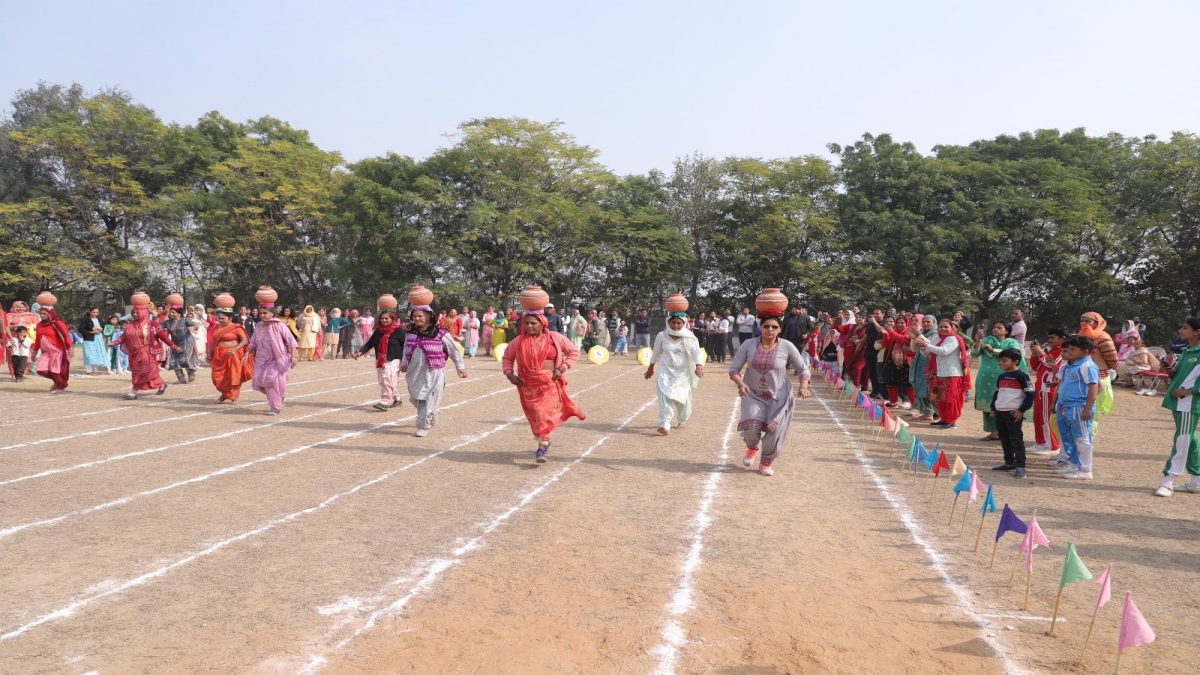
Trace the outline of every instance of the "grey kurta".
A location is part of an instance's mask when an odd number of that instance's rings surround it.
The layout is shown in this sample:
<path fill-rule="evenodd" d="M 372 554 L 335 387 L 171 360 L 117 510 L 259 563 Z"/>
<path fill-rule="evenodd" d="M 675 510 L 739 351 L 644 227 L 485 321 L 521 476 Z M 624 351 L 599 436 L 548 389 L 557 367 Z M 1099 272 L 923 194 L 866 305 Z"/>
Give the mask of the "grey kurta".
<path fill-rule="evenodd" d="M 759 352 L 759 338 L 753 338 L 741 344 L 728 371 L 732 374 L 747 368 L 742 380 L 750 389 L 749 395 L 741 399 L 741 417 L 738 427 L 748 448 L 761 447 L 763 460 L 769 462 L 777 456 L 785 443 L 795 405 L 795 397 L 787 369 L 789 365 L 798 373 L 801 380 L 811 379 L 807 363 L 796 346 L 788 341 L 780 339 L 771 351 Z"/>
<path fill-rule="evenodd" d="M 181 318 L 174 320 L 168 320 L 161 325 L 167 331 L 175 345 L 183 349 L 179 352 L 168 350 L 169 356 L 168 368 L 172 370 L 186 369 L 193 372 L 197 367 L 197 356 L 195 336 L 191 330 L 192 328 L 201 329 L 199 324 L 189 319 Z"/>
<path fill-rule="evenodd" d="M 417 348 L 412 351 L 411 360 L 406 363 L 402 361 L 402 366 L 408 366 L 405 375 L 410 400 L 417 409 L 416 425 L 418 429 L 428 429 L 434 425 L 445 386 L 445 368 L 430 368 L 423 349 Z M 456 342 L 448 332 L 441 339 L 448 358 L 460 370 L 464 370 L 464 363 Z M 407 340 L 415 339 L 415 334 L 409 333 Z"/>

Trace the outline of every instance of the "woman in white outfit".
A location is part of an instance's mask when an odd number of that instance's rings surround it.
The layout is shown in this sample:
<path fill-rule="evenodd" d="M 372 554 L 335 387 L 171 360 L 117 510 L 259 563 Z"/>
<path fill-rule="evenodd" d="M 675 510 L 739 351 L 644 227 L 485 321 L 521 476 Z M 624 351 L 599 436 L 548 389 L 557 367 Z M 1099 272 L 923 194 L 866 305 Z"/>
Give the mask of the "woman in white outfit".
<path fill-rule="evenodd" d="M 656 336 L 651 359 L 644 378 L 649 379 L 654 376 L 657 364 L 661 366 L 658 371 L 657 389 L 659 407 L 658 434 L 668 435 L 673 418 L 678 418 L 677 428 L 681 428 L 691 415 L 693 392 L 703 374 L 702 358 L 698 340 L 692 332 L 686 328 L 687 316 L 685 312 L 675 312 L 670 315 L 667 324 L 667 329 Z"/>

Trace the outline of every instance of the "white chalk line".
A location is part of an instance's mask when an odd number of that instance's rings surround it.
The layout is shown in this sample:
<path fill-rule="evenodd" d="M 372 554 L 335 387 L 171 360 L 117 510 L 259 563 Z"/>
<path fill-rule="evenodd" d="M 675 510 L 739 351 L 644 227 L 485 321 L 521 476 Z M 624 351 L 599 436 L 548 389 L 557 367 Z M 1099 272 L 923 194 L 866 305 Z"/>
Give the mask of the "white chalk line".
<path fill-rule="evenodd" d="M 0 529 L 0 540 L 30 528 L 54 525 L 74 517 L 92 514 L 117 506 L 128 504 L 138 498 L 160 494 L 173 489 L 203 482 L 215 477 L 231 474 L 261 463 L 280 460 L 334 440 L 340 437 L 333 437 L 324 441 L 300 446 L 281 452 L 223 468 L 204 474 L 126 496 L 97 505 L 58 516 Z M 372 403 L 378 398 L 363 402 L 326 410 L 290 420 L 260 426 L 255 429 L 260 429 L 277 424 L 343 411 Z M 509 390 L 505 388 L 443 407 L 449 409 L 481 400 Z M 369 432 L 396 425 L 415 419 L 416 415 L 375 425 L 365 430 Z M 236 433 L 235 432 L 208 439 L 213 440 Z M 254 429 L 238 431 L 238 433 Z"/>
<path fill-rule="evenodd" d="M 680 580 L 670 602 L 666 607 L 669 617 L 661 633 L 662 644 L 649 652 L 658 656 L 659 661 L 654 671 L 655 675 L 674 675 L 680 648 L 687 642 L 685 633 L 679 619 L 690 611 L 693 605 L 694 578 L 701 565 L 705 533 L 711 524 L 710 509 L 717 493 L 722 476 L 727 471 L 730 445 L 736 421 L 739 417 L 740 399 L 735 398 L 717 461 L 707 477 L 697 510 L 692 520 L 694 528 L 691 544 L 681 566 Z"/>
<path fill-rule="evenodd" d="M 387 472 L 375 478 L 329 497 L 315 506 L 300 510 L 272 520 L 258 527 L 218 542 L 176 561 L 120 583 L 106 584 L 106 590 L 80 598 L 0 635 L 0 642 L 6 642 L 44 624 L 73 615 L 80 610 L 100 600 L 119 594 L 165 576 L 173 570 L 218 552 L 238 542 L 263 534 L 281 525 L 322 510 L 343 498 L 385 481 L 398 474 L 420 465 L 451 450 L 483 439 L 506 428 L 523 417 L 516 417 L 451 448 L 432 453 L 399 468 Z M 393 426 L 397 422 L 388 422 L 312 444 L 314 446 L 331 444 L 357 437 L 379 428 Z M 630 370 L 581 390 L 580 394 L 634 371 Z M 493 393 L 508 391 L 503 389 Z"/>
<path fill-rule="evenodd" d="M 78 470 L 92 468 L 112 462 L 156 453 L 181 447 L 222 439 L 279 425 L 292 423 L 320 415 L 368 404 L 378 400 L 373 399 L 364 403 L 354 404 L 345 408 L 330 409 L 298 417 L 285 419 L 214 435 L 145 450 L 135 451 L 61 468 L 43 470 L 43 471 L 0 481 L 1 486 Z M 364 384 L 316 392 L 290 397 L 292 400 L 372 386 L 376 383 Z M 447 385 L 447 387 L 469 383 L 460 380 Z M 471 381 L 480 381 L 497 375 L 488 375 Z"/>
<path fill-rule="evenodd" d="M 146 404 L 135 404 L 131 402 L 127 405 L 123 405 L 102 410 L 84 412 L 67 415 L 31 420 L 22 420 L 0 424 L 0 428 L 37 424 L 64 419 L 72 419 L 97 415 L 113 414 L 117 413 L 197 400 L 212 400 L 212 393 L 201 396 L 196 396 L 179 399 L 166 399 Z M 337 379 L 343 379 L 349 377 L 362 377 L 362 372 L 309 380 L 305 380 L 287 383 L 289 387 Z"/>
<path fill-rule="evenodd" d="M 873 469 L 873 460 L 867 457 L 857 439 L 843 423 L 838 415 L 828 404 L 822 396 L 816 395 L 816 399 L 841 431 L 849 440 L 857 460 L 874 483 L 879 492 L 890 505 L 916 544 L 922 548 L 945 585 L 956 598 L 958 606 L 979 629 L 979 634 L 1002 662 L 1004 670 L 1008 675 L 1030 673 L 1012 660 L 1004 646 L 986 630 L 991 624 L 976 607 L 969 591 L 953 579 L 949 571 L 947 558 L 927 541 L 923 533 L 924 529 L 899 496 L 894 496 L 887 482 Z"/>
<path fill-rule="evenodd" d="M 180 416 L 147 421 L 121 426 L 111 427 L 54 438 L 44 439 L 0 447 L 0 451 L 9 450 L 40 445 L 47 443 L 59 442 L 82 437 L 97 436 L 123 430 L 203 416 L 215 414 L 222 414 L 266 404 L 266 400 L 262 401 L 229 407 L 222 406 L 221 409 L 203 411 Z M 366 383 L 352 387 L 289 397 L 294 400 L 307 397 L 321 393 L 371 386 L 377 383 Z M 162 401 L 166 403 L 170 401 Z"/>
<path fill-rule="evenodd" d="M 332 646 L 310 656 L 308 662 L 297 672 L 303 675 L 311 675 L 321 670 L 328 662 L 326 655 L 332 651 L 341 651 L 354 640 L 377 625 L 381 618 L 401 612 L 411 600 L 430 588 L 445 571 L 462 562 L 464 557 L 482 547 L 485 538 L 498 529 L 513 516 L 588 457 L 612 437 L 611 433 L 601 437 L 576 458 L 533 489 L 519 496 L 516 503 L 496 516 L 484 526 L 479 534 L 462 545 L 452 550 L 450 556 L 432 560 L 404 595 L 382 608 L 372 611 L 354 632 Z M 622 430 L 649 407 L 655 403 L 656 399 L 650 399 L 614 428 L 614 433 Z M 387 583 L 375 597 L 383 597 L 388 589 L 401 584 L 400 580 L 392 580 Z M 401 578 L 411 582 L 412 574 Z M 338 627 L 344 626 L 346 622 L 342 621 Z"/>

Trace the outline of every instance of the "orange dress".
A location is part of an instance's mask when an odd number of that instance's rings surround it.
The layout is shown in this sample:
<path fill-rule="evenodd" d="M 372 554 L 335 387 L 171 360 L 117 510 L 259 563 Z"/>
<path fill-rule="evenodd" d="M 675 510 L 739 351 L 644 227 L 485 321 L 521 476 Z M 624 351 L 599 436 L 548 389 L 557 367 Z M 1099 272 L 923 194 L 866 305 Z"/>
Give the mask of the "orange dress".
<path fill-rule="evenodd" d="M 231 323 L 223 327 L 217 327 L 214 331 L 209 347 L 208 359 L 211 366 L 212 383 L 225 399 L 236 402 L 240 395 L 240 388 L 243 383 L 252 380 L 254 363 L 253 356 L 245 362 L 241 361 L 246 345 L 235 351 L 233 346 L 222 346 L 219 342 L 242 341 L 249 341 L 242 326 Z"/>

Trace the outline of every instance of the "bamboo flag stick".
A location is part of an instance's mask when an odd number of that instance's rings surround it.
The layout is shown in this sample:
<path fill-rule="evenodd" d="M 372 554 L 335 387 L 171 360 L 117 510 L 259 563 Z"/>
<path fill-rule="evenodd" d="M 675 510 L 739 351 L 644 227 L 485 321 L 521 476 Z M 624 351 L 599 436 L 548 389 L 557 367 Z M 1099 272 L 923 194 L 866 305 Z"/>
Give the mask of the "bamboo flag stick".
<path fill-rule="evenodd" d="M 1083 665 L 1082 664 L 1086 654 L 1086 650 L 1092 633 L 1098 612 L 1095 612 L 1091 620 L 1085 639 L 1079 660 L 1079 665 Z"/>
<path fill-rule="evenodd" d="M 936 494 L 936 488 L 938 480 L 940 477 L 940 470 L 935 476 L 933 483 L 927 503 L 932 503 Z"/>
<path fill-rule="evenodd" d="M 977 552 L 980 541 L 983 528 L 984 522 L 986 518 L 986 511 L 981 517 L 981 519 L 974 548 L 973 547 L 972 553 Z"/>
<path fill-rule="evenodd" d="M 964 505 L 964 514 L 961 525 L 960 530 L 960 538 L 964 533 L 967 520 L 968 513 L 971 506 L 969 502 Z"/>
<path fill-rule="evenodd" d="M 989 564 L 989 569 L 992 569 L 994 567 L 994 563 L 998 546 L 999 539 L 997 538 L 994 543 L 992 554 L 991 556 L 991 560 Z"/>
<path fill-rule="evenodd" d="M 1114 675 L 1118 675 L 1119 673 L 1121 653 L 1120 649 L 1118 649 L 1118 653 L 1116 661 L 1116 665 Z"/>
<path fill-rule="evenodd" d="M 960 494 L 956 493 L 950 512 L 950 519 L 948 522 L 948 526 L 952 524 L 956 506 L 958 498 L 959 498 Z"/>
<path fill-rule="evenodd" d="M 954 486 L 953 473 L 948 481 L 946 488 L 943 494 L 943 498 L 939 501 L 939 514 L 941 509 L 943 508 L 945 499 L 949 494 L 952 489 L 953 484 Z"/>
<path fill-rule="evenodd" d="M 1031 577 L 1032 571 L 1027 564 L 1026 584 L 1023 607 L 1023 611 L 1028 611 L 1028 606 L 1030 589 L 1031 585 Z"/>
<path fill-rule="evenodd" d="M 1060 585 L 1060 587 L 1056 597 L 1056 600 L 1052 616 L 1052 620 L 1049 632 L 1049 635 L 1053 636 L 1061 599 L 1063 593 L 1064 587 Z"/>

